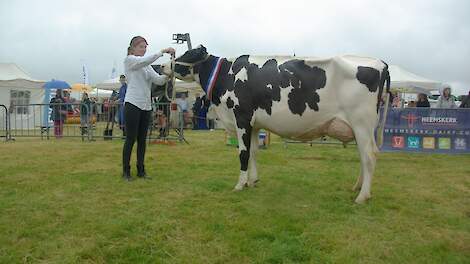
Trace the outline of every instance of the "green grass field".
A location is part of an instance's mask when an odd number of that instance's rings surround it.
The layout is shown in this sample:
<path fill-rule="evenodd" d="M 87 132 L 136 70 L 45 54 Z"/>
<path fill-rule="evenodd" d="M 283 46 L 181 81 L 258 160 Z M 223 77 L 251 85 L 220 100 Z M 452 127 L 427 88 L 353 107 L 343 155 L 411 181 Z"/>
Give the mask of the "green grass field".
<path fill-rule="evenodd" d="M 353 202 L 357 193 L 350 191 L 359 172 L 359 159 L 355 146 L 322 145 L 290 144 L 286 149 L 277 137 L 267 150 L 259 150 L 258 161 L 259 186 L 239 192 L 232 191 L 238 179 L 239 165 L 235 147 L 225 146 L 223 132 L 190 132 L 185 134 L 191 145 L 152 145 L 148 147 L 146 165 L 152 181 L 138 180 L 128 183 L 120 180 L 122 140 L 88 142 L 72 139 L 41 141 L 37 139 L 19 139 L 15 142 L 0 143 L 0 263 L 470 263 L 470 155 L 380 154 L 372 188 L 372 199 L 363 206 Z"/>

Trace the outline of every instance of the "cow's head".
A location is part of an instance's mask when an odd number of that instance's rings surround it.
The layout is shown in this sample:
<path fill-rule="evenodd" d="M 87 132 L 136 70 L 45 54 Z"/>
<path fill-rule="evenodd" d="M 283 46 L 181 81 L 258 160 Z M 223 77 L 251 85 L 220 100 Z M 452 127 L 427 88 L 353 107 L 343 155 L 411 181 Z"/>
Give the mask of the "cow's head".
<path fill-rule="evenodd" d="M 191 81 L 197 81 L 198 65 L 203 62 L 206 61 L 209 56 L 205 47 L 201 45 L 193 49 L 186 51 L 183 55 L 175 59 L 174 73 L 176 78 L 181 80 L 190 82 Z M 162 65 L 162 69 L 164 74 L 169 75 L 171 74 L 171 61 Z"/>

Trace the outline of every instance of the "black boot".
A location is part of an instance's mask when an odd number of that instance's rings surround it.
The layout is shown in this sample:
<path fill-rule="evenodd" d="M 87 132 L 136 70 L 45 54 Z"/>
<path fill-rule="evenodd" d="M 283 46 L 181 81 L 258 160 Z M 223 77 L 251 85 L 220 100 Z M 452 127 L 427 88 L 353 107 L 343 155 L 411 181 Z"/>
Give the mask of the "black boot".
<path fill-rule="evenodd" d="M 123 176 L 122 176 L 125 181 L 131 181 L 133 180 L 130 174 L 130 166 L 123 166 Z"/>
<path fill-rule="evenodd" d="M 152 178 L 146 175 L 148 174 L 146 174 L 144 165 L 137 165 L 137 176 L 143 179 L 151 180 L 150 179 Z"/>

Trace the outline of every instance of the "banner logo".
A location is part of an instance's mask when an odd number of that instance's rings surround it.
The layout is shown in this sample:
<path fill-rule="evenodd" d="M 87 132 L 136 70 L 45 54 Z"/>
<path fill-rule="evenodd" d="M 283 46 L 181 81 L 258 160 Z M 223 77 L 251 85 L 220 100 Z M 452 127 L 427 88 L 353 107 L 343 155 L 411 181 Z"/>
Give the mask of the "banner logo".
<path fill-rule="evenodd" d="M 407 138 L 407 146 L 408 148 L 412 148 L 416 149 L 420 148 L 420 137 L 412 136 L 411 136 Z"/>
<path fill-rule="evenodd" d="M 409 113 L 406 115 L 401 117 L 406 120 L 407 120 L 408 128 L 413 128 L 414 124 L 419 117 L 413 114 L 413 113 Z"/>
<path fill-rule="evenodd" d="M 423 148 L 426 149 L 435 149 L 435 138 L 433 137 L 423 137 Z"/>
<path fill-rule="evenodd" d="M 392 137 L 392 147 L 397 148 L 404 148 L 404 143 L 405 141 L 403 136 L 396 136 Z"/>

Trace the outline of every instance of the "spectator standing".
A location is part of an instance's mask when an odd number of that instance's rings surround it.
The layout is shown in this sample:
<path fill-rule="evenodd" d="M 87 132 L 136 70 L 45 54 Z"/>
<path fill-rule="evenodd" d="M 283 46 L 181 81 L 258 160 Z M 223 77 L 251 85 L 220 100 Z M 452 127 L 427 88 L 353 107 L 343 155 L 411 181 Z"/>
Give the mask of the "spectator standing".
<path fill-rule="evenodd" d="M 52 108 L 51 118 L 54 123 L 54 134 L 57 139 L 58 139 L 62 138 L 63 134 L 63 126 L 67 116 L 67 107 L 66 102 L 63 96 L 64 92 L 63 90 L 59 89 L 57 90 L 56 91 L 56 95 L 51 99 L 50 104 L 50 108 Z"/>
<path fill-rule="evenodd" d="M 118 96 L 118 120 L 120 128 L 122 131 L 124 137 L 126 134 L 125 129 L 124 110 L 124 105 L 125 97 L 127 89 L 127 81 L 125 75 L 120 75 L 120 81 L 121 85 Z"/>
<path fill-rule="evenodd" d="M 456 103 L 455 105 L 455 100 L 451 94 L 451 87 L 449 86 L 444 86 L 441 90 L 440 92 L 441 94 L 439 98 L 437 103 L 436 108 L 457 108 Z"/>
<path fill-rule="evenodd" d="M 197 93 L 196 96 L 195 101 L 192 108 L 193 116 L 192 120 L 193 122 L 193 130 L 195 130 L 199 128 L 200 111 L 201 111 L 202 104 L 202 100 L 199 93 Z"/>
<path fill-rule="evenodd" d="M 470 90 L 467 95 L 467 96 L 464 97 L 460 105 L 460 108 L 470 108 Z"/>
<path fill-rule="evenodd" d="M 416 106 L 417 107 L 430 107 L 430 104 L 427 98 L 426 94 L 421 93 L 419 94 L 418 95 L 418 100 Z"/>

